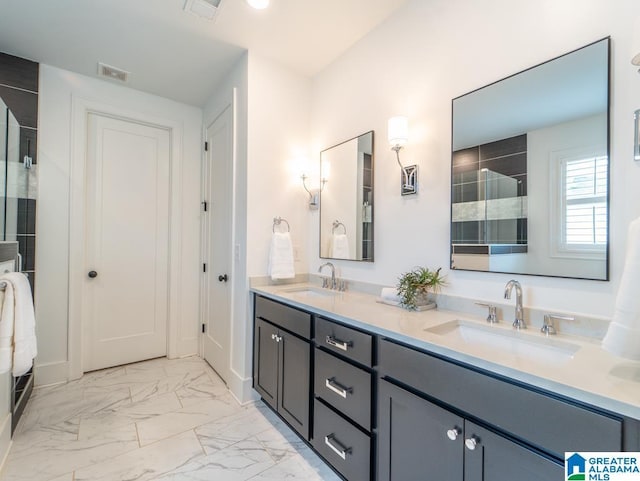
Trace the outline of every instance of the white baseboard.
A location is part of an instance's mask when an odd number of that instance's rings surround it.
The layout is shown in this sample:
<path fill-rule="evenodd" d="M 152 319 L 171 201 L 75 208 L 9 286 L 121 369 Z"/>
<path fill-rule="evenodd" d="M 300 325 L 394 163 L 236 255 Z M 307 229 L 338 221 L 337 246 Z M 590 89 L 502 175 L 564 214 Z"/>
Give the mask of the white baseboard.
<path fill-rule="evenodd" d="M 69 367 L 67 361 L 58 361 L 60 362 L 55 362 L 43 364 L 36 364 L 34 368 L 34 378 L 35 386 L 40 386 L 60 383 L 69 381 Z"/>
<path fill-rule="evenodd" d="M 257 394 L 252 388 L 252 378 L 242 378 L 233 369 L 231 372 L 231 376 L 228 383 L 228 387 L 231 393 L 241 405 L 253 402 L 258 399 Z"/>
<path fill-rule="evenodd" d="M 5 417 L 5 418 L 0 429 L 0 474 L 2 473 L 11 445 L 11 421 L 12 417 L 9 412 Z"/>

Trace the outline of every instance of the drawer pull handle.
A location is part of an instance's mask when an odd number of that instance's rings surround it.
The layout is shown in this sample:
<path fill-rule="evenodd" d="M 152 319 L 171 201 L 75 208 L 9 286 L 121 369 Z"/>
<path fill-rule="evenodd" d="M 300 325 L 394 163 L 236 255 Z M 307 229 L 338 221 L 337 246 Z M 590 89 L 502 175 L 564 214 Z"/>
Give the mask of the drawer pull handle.
<path fill-rule="evenodd" d="M 353 389 L 351 388 L 344 387 L 335 381 L 334 377 L 325 380 L 325 387 L 332 391 L 341 397 L 346 399 L 347 395 L 352 393 Z"/>
<path fill-rule="evenodd" d="M 344 460 L 346 460 L 346 455 L 351 453 L 352 449 L 344 447 L 340 442 L 336 440 L 333 433 L 324 437 L 325 444 L 334 452 Z"/>
<path fill-rule="evenodd" d="M 332 336 L 327 336 L 326 339 L 326 343 L 344 351 L 347 351 L 349 347 L 353 347 L 353 342 L 351 341 L 345 341 L 339 340 Z"/>

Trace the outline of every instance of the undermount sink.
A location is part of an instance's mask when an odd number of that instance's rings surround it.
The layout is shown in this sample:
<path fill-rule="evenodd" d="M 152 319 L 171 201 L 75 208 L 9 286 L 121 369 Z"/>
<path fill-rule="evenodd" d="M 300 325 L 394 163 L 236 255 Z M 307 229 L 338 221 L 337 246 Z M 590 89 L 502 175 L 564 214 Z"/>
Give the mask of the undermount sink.
<path fill-rule="evenodd" d="M 335 296 L 340 292 L 321 288 L 311 287 L 297 287 L 283 290 L 284 293 L 293 294 L 297 296 L 315 298 L 327 298 Z"/>
<path fill-rule="evenodd" d="M 496 351 L 505 352 L 520 357 L 524 357 L 541 362 L 560 362 L 570 360 L 581 347 L 575 344 L 516 330 L 511 330 L 489 325 L 483 325 L 461 320 L 455 320 L 424 330 L 471 346 L 486 348 Z"/>

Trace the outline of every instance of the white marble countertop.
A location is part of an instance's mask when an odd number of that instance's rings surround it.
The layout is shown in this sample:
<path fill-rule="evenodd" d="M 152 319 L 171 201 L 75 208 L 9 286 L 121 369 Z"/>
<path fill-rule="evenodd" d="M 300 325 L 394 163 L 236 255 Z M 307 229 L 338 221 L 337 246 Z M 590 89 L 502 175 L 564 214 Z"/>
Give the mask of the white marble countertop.
<path fill-rule="evenodd" d="M 252 287 L 252 291 L 263 296 L 363 329 L 448 358 L 598 407 L 602 409 L 640 420 L 640 362 L 632 362 L 615 356 L 602 349 L 599 343 L 588 339 L 560 334 L 546 338 L 536 329 L 528 329 L 520 332 L 514 331 L 507 321 L 491 326 L 482 318 L 470 314 L 439 309 L 421 312 L 413 312 L 397 307 L 377 303 L 373 295 L 356 292 L 341 292 L 326 296 L 309 295 L 300 289 L 308 287 L 318 290 L 317 286 L 309 284 L 289 284 L 290 285 Z M 579 349 L 573 355 L 561 360 L 529 355 L 521 356 L 516 353 L 466 342 L 458 336 L 441 335 L 424 330 L 455 320 L 467 321 L 483 329 L 501 330 L 506 335 L 552 343 L 569 343 Z"/>

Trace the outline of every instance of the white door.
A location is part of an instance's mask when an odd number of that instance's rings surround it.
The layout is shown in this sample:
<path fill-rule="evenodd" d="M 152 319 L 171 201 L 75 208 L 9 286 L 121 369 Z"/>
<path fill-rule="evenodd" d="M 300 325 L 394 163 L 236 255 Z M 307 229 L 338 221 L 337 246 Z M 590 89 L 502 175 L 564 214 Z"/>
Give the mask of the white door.
<path fill-rule="evenodd" d="M 232 231 L 232 185 L 233 181 L 232 162 L 232 110 L 230 106 L 207 129 L 208 152 L 205 168 L 205 198 L 208 204 L 204 225 L 205 236 L 205 251 L 204 256 L 207 267 L 203 283 L 203 311 L 205 330 L 203 341 L 204 356 L 207 361 L 226 382 L 229 378 L 230 360 L 231 303 Z"/>
<path fill-rule="evenodd" d="M 84 334 L 83 351 L 83 372 L 167 355 L 168 285 L 170 134 L 167 130 L 120 119 L 89 113 L 87 139 L 85 237 L 86 241 L 86 272 L 82 300 Z"/>

